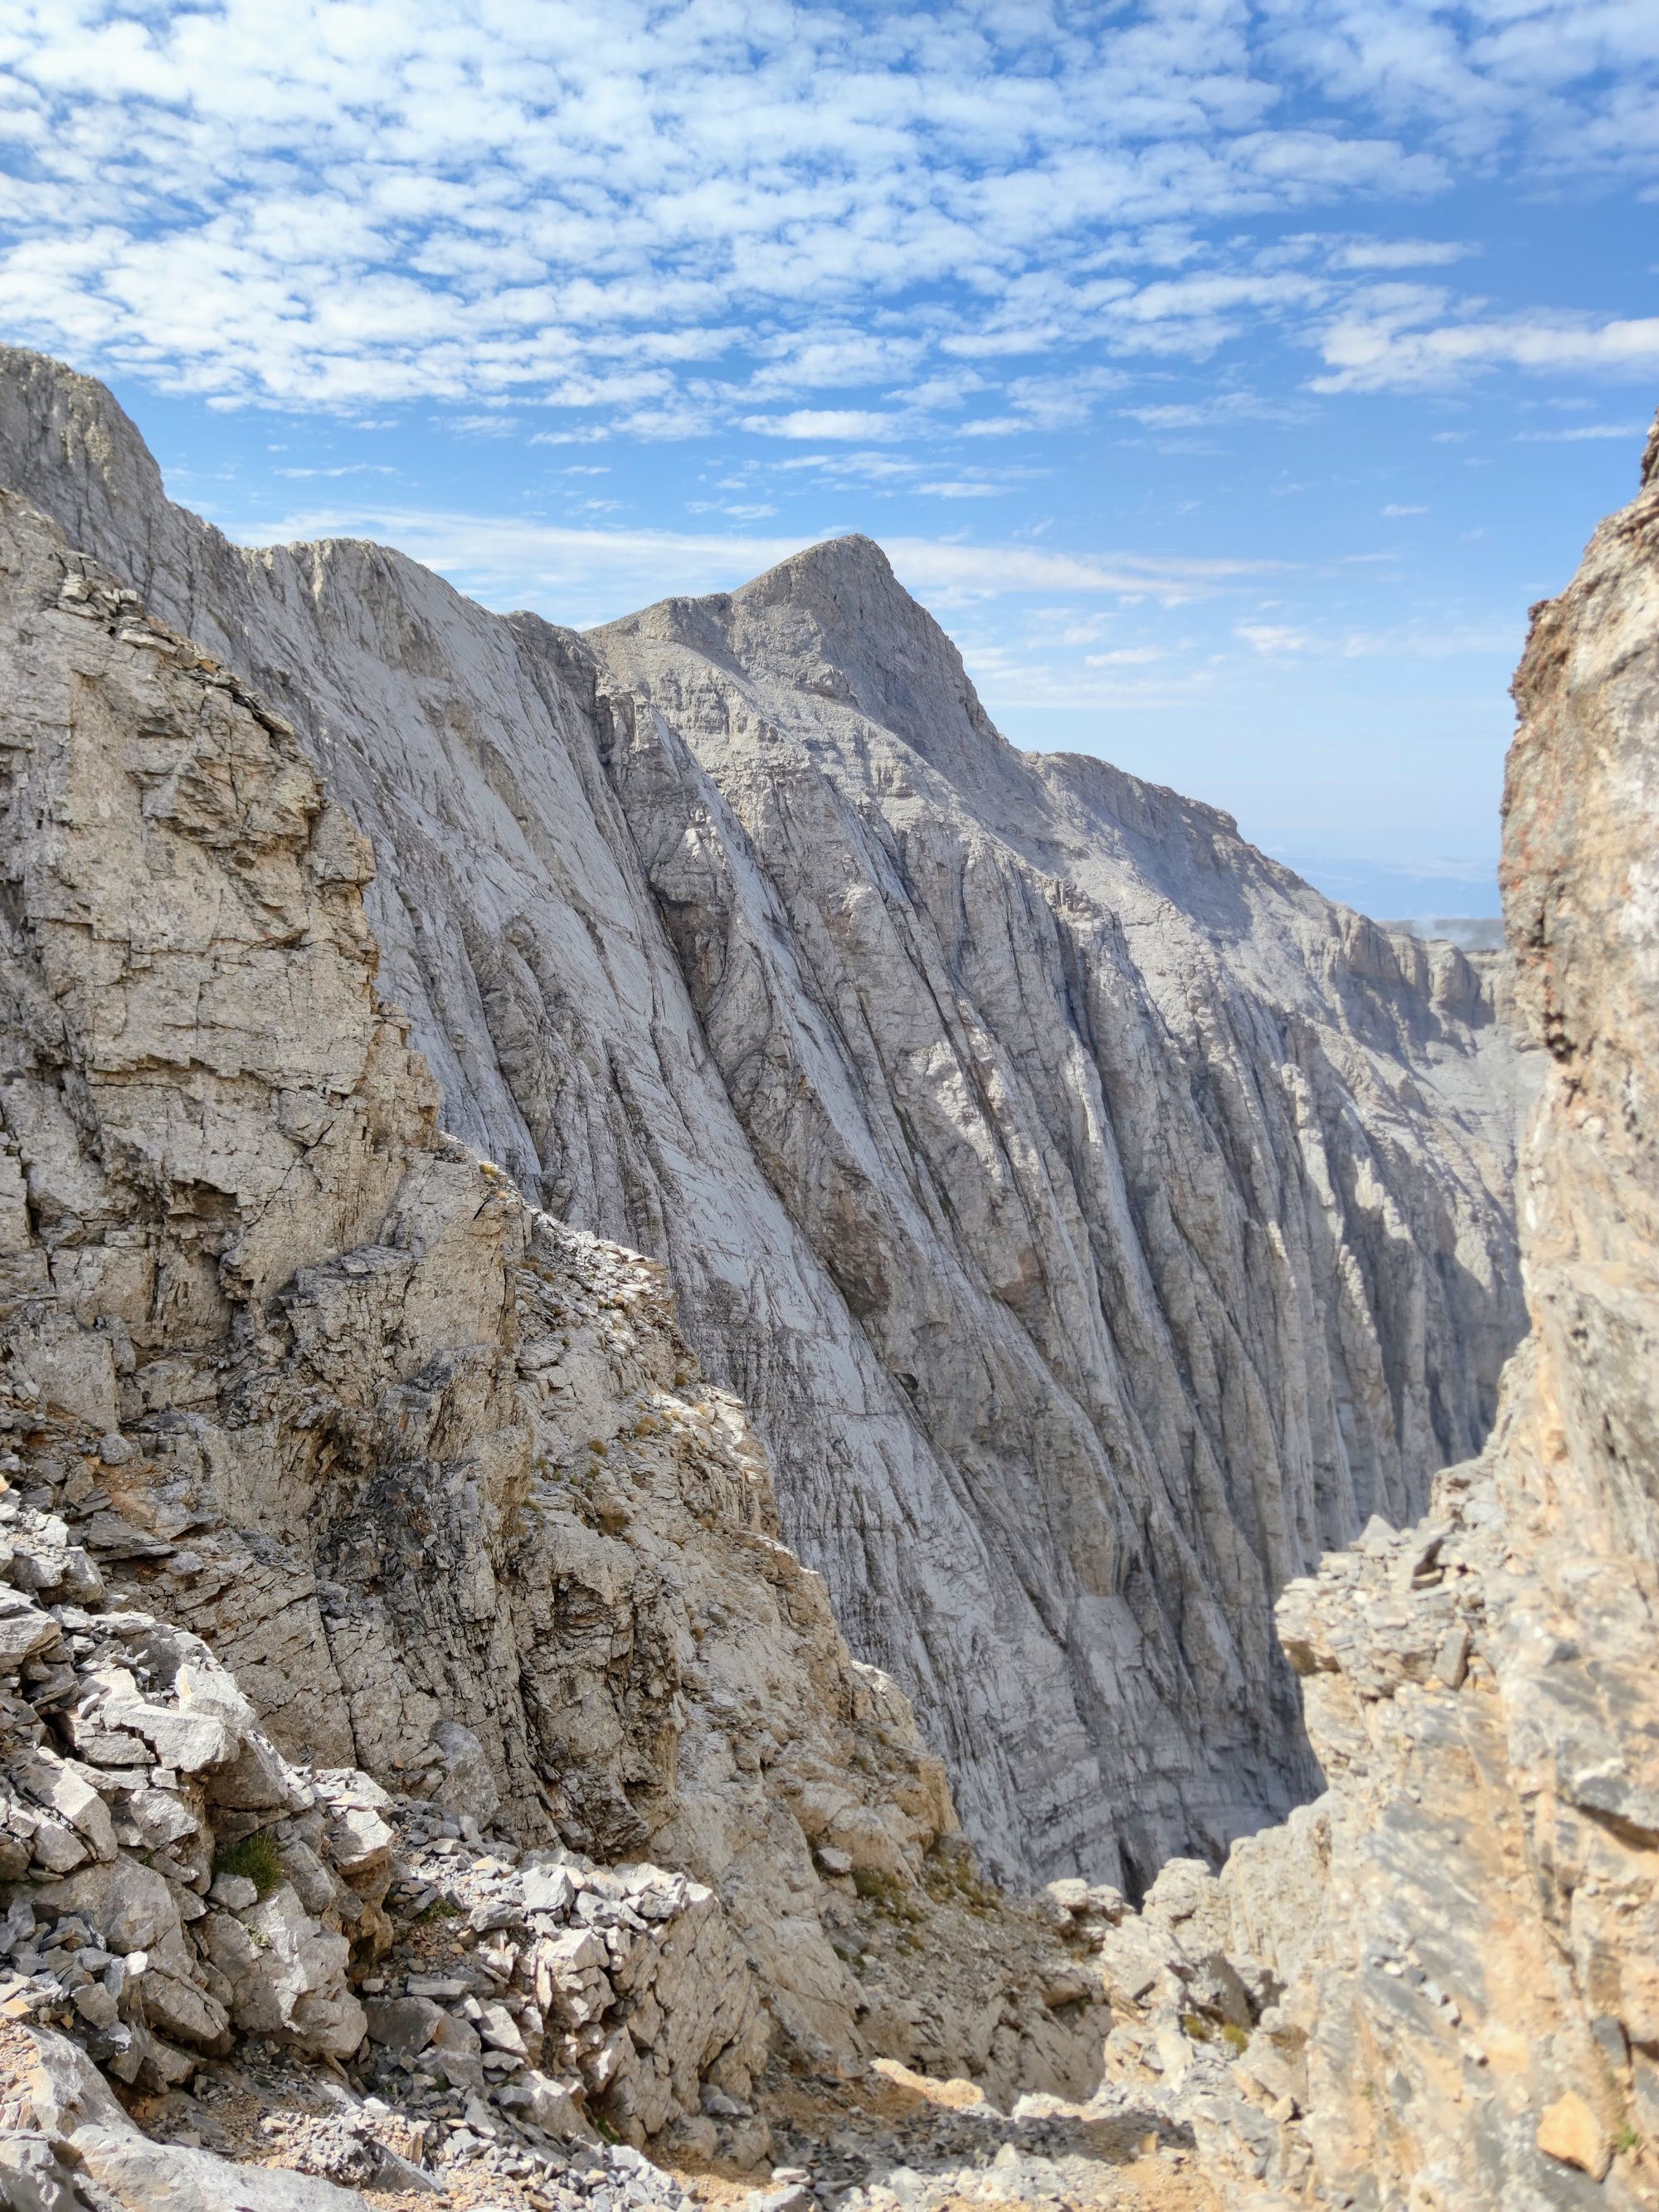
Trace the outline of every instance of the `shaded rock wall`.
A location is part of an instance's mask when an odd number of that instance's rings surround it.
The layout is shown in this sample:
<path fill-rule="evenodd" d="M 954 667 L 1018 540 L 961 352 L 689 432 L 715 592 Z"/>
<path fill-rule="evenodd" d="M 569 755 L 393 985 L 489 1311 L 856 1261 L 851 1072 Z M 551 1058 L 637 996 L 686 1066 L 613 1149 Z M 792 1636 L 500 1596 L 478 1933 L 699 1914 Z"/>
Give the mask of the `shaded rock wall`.
<path fill-rule="evenodd" d="M 149 1704 L 104 1664 L 125 1633 L 155 1648 L 158 1694 L 206 1640 L 242 1734 L 205 1723 L 209 1807 L 256 1706 L 276 1750 L 314 1768 L 361 1768 L 405 1796 L 433 1792 L 519 1842 L 685 1869 L 720 1896 L 684 2049 L 671 2056 L 647 2008 L 613 2050 L 617 2019 L 563 2063 L 606 2065 L 589 2085 L 652 2132 L 696 2098 L 707 2066 L 745 2093 L 760 2005 L 802 2063 L 854 2068 L 874 2049 L 981 2075 L 1001 2092 L 1075 2082 L 1098 2048 L 1081 2004 L 1058 2012 L 1042 1931 L 1011 1914 L 988 1931 L 941 1767 L 891 1680 L 849 1657 L 823 1583 L 781 1543 L 769 1468 L 738 1401 L 704 1383 L 677 1326 L 662 1267 L 530 1208 L 502 1173 L 437 1129 L 435 1088 L 374 985 L 377 951 L 363 910 L 371 856 L 274 709 L 66 544 L 48 518 L 0 494 L 5 656 L 15 678 L 0 702 L 0 1432 L 34 1550 L 0 1539 L 0 1568 L 58 1609 L 0 1595 L 0 1671 L 28 1668 L 24 1696 L 0 1701 L 0 1746 L 24 1790 L 38 1744 L 116 1771 L 160 1761 L 120 1717 Z M 236 1834 L 217 1811 L 178 1863 L 154 1837 L 143 1865 L 199 1909 L 213 1843 Z M 302 1785 L 237 1771 L 228 1802 L 258 1828 L 299 1809 Z M 908 1911 L 959 1931 L 919 1961 L 843 1929 L 885 1915 L 908 1949 Z M 79 1776 L 82 1796 L 131 1796 L 143 1778 Z M 27 1876 L 71 1869 L 61 1850 Z"/>
<path fill-rule="evenodd" d="M 1301 1777 L 1275 1652 L 1258 1632 L 1276 1588 L 1378 1508 L 1408 1515 L 1429 1467 L 1483 1438 L 1515 1310 L 1502 1218 L 1512 1070 L 1482 983 L 1459 954 L 1393 939 L 1321 900 L 1244 844 L 1226 818 L 1090 761 L 1019 756 L 988 726 L 950 641 L 899 587 L 876 547 L 851 538 L 806 553 L 726 599 L 669 603 L 598 633 L 609 768 L 727 1090 L 758 1158 L 965 1493 L 996 1601 L 994 1650 L 974 1650 L 981 1683 L 1012 1719 L 1025 1699 L 1032 1730 L 1006 1729 L 1001 1794 L 1069 1838 L 1083 1810 L 1066 1770 L 1089 1760 L 1108 1803 L 1133 1803 L 1129 1875 L 1149 1871 L 1182 1830 L 1216 1841 Z M 891 1638 L 898 1607 L 857 1526 L 836 1507 L 809 1524 L 854 1638 Z M 1070 1702 L 1084 1741 L 1057 1735 L 1051 1715 Z M 953 1767 L 972 1771 L 973 1741 L 950 1736 Z"/>

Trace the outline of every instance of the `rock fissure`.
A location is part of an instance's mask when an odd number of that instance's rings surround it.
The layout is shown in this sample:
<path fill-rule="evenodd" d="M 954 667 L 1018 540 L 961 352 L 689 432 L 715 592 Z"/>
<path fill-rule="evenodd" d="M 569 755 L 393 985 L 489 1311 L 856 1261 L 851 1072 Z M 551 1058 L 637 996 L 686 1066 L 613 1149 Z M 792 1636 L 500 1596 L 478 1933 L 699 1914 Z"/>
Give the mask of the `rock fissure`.
<path fill-rule="evenodd" d="M 380 2200 L 543 2212 L 721 2202 L 746 2178 L 756 2212 L 1011 2203 L 1450 2212 L 1659 2204 L 1659 1790 L 1651 1690 L 1659 1532 L 1654 1083 L 1659 1080 L 1654 485 L 1596 536 L 1572 590 L 1534 611 L 1507 793 L 1504 875 L 1516 973 L 1346 915 L 1243 845 L 1230 819 L 1095 763 L 1018 756 L 989 729 L 954 653 L 866 540 L 836 541 L 719 600 L 671 602 L 585 639 L 473 609 L 395 556 L 358 544 L 242 553 L 175 508 L 108 395 L 30 356 L 5 356 L 0 393 L 4 947 L 0 1066 L 0 2193 L 34 2212 L 192 2203 L 334 2212 Z M 1531 1335 L 1497 1380 L 1518 1327 L 1510 1115 L 1548 1060 L 1517 1182 Z M 1503 1032 L 1512 1004 L 1548 1053 L 1518 1058 Z M 982 1868 L 1059 1875 L 1016 1895 Z"/>

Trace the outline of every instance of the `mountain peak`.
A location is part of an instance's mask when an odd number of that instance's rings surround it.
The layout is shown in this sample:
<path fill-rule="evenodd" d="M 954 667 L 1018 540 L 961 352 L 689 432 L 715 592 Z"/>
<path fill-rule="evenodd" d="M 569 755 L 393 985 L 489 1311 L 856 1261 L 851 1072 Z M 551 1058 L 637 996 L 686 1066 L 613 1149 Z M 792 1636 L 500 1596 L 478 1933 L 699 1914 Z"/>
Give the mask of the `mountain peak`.
<path fill-rule="evenodd" d="M 926 608 L 904 587 L 881 544 L 866 534 L 851 532 L 804 547 L 731 593 L 666 599 L 591 634 L 603 653 L 627 659 L 638 648 L 680 647 L 740 668 L 750 679 L 841 702 L 893 732 L 925 757 L 953 775 L 977 773 L 1010 750 L 981 707 L 956 645 Z"/>
<path fill-rule="evenodd" d="M 732 595 L 733 606 L 753 614 L 760 609 L 793 604 L 812 611 L 833 625 L 852 619 L 875 617 L 908 628 L 917 622 L 936 629 L 927 614 L 900 583 L 887 554 L 876 540 L 862 533 L 851 532 L 811 544 L 745 584 Z"/>
<path fill-rule="evenodd" d="M 757 592 L 777 579 L 786 578 L 819 582 L 830 587 L 852 581 L 868 581 L 896 586 L 896 579 L 889 556 L 877 540 L 862 532 L 850 532 L 816 542 L 794 553 L 741 588 L 739 596 Z"/>

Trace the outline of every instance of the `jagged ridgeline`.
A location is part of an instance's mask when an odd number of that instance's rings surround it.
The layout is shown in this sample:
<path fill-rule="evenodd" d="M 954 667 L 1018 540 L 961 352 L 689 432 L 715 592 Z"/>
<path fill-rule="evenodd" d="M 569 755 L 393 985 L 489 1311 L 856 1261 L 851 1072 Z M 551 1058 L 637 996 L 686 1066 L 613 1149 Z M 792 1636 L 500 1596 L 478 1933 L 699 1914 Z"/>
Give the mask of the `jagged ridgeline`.
<path fill-rule="evenodd" d="M 245 800 L 234 755 L 180 778 L 137 676 L 82 670 L 14 565 L 5 584 L 15 745 L 33 712 L 122 791 L 37 793 L 7 880 L 33 875 L 70 969 L 14 1015 L 65 1123 L 49 1139 L 12 1077 L 0 1158 L 49 1295 L 106 1363 L 69 1413 L 174 1435 L 247 1551 L 229 1594 L 181 1583 L 179 1612 L 222 1650 L 288 1751 L 383 1767 L 446 1717 L 468 1721 L 520 1821 L 556 1816 L 601 1853 L 632 1849 L 666 1817 L 674 1638 L 651 1644 L 638 1578 L 676 1571 L 635 1550 L 625 1605 L 613 1555 L 568 1565 L 534 1623 L 491 1626 L 489 1587 L 529 1467 L 479 1449 L 529 1427 L 497 1322 L 501 1266 L 456 1212 L 477 1170 L 432 1134 L 439 1122 L 558 1222 L 659 1260 L 689 1358 L 744 1404 L 740 1462 L 774 1474 L 783 1537 L 823 1577 L 850 1646 L 910 1692 L 975 1842 L 999 1870 L 1144 1881 L 1174 1850 L 1215 1851 L 1317 1786 L 1270 1612 L 1276 1591 L 1380 1511 L 1398 1523 L 1422 1510 L 1432 1471 L 1480 1448 L 1522 1316 L 1510 1198 L 1518 1066 L 1495 1012 L 1493 963 L 1382 930 L 1327 901 L 1243 842 L 1229 817 L 1085 758 L 1018 753 L 988 724 L 951 643 L 862 538 L 813 548 L 731 596 L 669 602 L 587 635 L 483 610 L 402 556 L 357 541 L 246 551 L 169 501 L 137 433 L 103 388 L 33 354 L 0 354 L 0 483 L 55 525 L 59 584 L 83 555 L 137 597 L 101 632 L 132 667 L 171 660 L 151 618 L 215 661 L 289 749 L 267 797 Z M 262 854 L 296 805 L 283 779 L 317 778 L 303 885 L 256 884 L 220 951 L 218 908 L 178 922 L 202 957 L 184 1006 L 144 926 L 165 902 L 131 810 L 182 807 L 213 849 Z M 638 1454 L 600 1407 L 658 1418 L 554 1355 L 583 1328 L 545 1224 L 513 1262 L 526 1339 L 549 1346 L 536 1388 L 610 1543 L 627 1547 Z M 573 1679 L 625 1615 L 613 1741 L 526 1697 L 458 1702 L 494 1666 Z M 441 1341 L 418 1288 L 434 1250 L 477 1269 L 489 1322 Z M 385 1721 L 373 1647 L 426 1668 L 416 1710 Z M 285 928 L 319 963 L 296 1001 L 259 994 Z M 945 1818 L 915 1787 L 892 1821 L 903 1849 Z M 411 1661 L 408 1622 L 431 1603 L 437 1656 Z M 258 1463 L 191 1425 L 277 1451 Z M 47 886 L 71 843 L 79 889 Z"/>

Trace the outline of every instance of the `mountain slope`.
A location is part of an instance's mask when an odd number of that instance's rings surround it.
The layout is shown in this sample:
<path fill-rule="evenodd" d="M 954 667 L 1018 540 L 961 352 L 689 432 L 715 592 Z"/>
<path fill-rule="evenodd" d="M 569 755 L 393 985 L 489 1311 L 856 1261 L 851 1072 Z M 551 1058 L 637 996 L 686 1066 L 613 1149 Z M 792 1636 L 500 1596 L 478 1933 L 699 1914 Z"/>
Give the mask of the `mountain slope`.
<path fill-rule="evenodd" d="M 1274 1589 L 1378 1510 L 1409 1519 L 1430 1468 L 1479 1446 L 1516 1324 L 1516 1286 L 1499 1193 L 1509 1173 L 1510 1060 L 1474 969 L 1335 908 L 1243 842 L 1229 819 L 1090 761 L 1018 755 L 988 726 L 953 649 L 867 541 L 847 538 L 806 552 L 725 600 L 668 603 L 592 635 L 611 685 L 610 768 L 721 1072 L 759 1159 L 960 1479 L 1010 1589 L 1042 1621 L 1113 1802 L 1231 1826 L 1223 1793 L 1272 1802 L 1294 1723 L 1261 1624 Z M 863 1602 L 857 1540 L 829 1498 L 802 1535 L 827 1568 L 854 1637 L 878 1635 L 878 1586 Z M 1030 1746 L 1004 1785 L 1034 1813 L 1052 1778 Z M 1228 1777 L 1207 1805 L 1182 1747 L 1197 1737 Z"/>
<path fill-rule="evenodd" d="M 1437 1478 L 1430 1520 L 1408 1531 L 1376 1526 L 1284 1594 L 1277 1614 L 1329 1788 L 1285 1826 L 1238 1844 L 1217 1880 L 1200 1865 L 1167 1867 L 1143 1912 L 1112 1932 L 1101 1959 L 1116 2021 L 1106 2052 L 1109 2075 L 1194 2132 L 1201 2165 L 1230 2207 L 1342 2204 L 1395 2212 L 1630 2212 L 1659 2204 L 1659 424 L 1654 428 L 1637 498 L 1599 526 L 1568 589 L 1537 607 L 1514 690 L 1522 720 L 1506 764 L 1502 884 L 1520 1008 L 1548 1064 L 1523 1154 L 1522 1242 L 1533 1332 L 1505 1370 L 1498 1423 L 1483 1455 Z M 1246 1978 L 1271 2000 L 1242 2014 L 1229 2001 Z"/>
<path fill-rule="evenodd" d="M 1479 1445 L 1521 1316 L 1508 1199 L 1515 1069 L 1476 968 L 1336 909 L 1243 844 L 1226 818 L 1091 762 L 1018 756 L 990 729 L 952 649 L 866 540 L 819 547 L 729 598 L 667 604 L 584 640 L 532 617 L 494 617 L 398 554 L 355 542 L 245 551 L 168 501 L 137 433 L 102 388 L 35 356 L 0 355 L 0 474 L 280 709 L 376 854 L 367 900 L 387 996 L 404 1010 L 441 1090 L 444 1122 L 565 1219 L 661 1257 L 698 1356 L 748 1403 L 774 1464 L 786 1533 L 825 1577 L 854 1648 L 900 1677 L 950 1763 L 963 1819 L 994 1864 L 1141 1877 L 1183 1844 L 1212 1849 L 1304 1795 L 1313 1775 L 1269 1618 L 1273 1591 L 1378 1508 L 1403 1518 L 1420 1505 L 1429 1469 Z"/>
<path fill-rule="evenodd" d="M 28 2018 L 82 2033 L 100 2064 L 145 2094 L 175 2089 L 234 2033 L 272 2038 L 297 2057 L 384 2064 L 400 2094 L 457 2125 L 492 2082 L 496 2108 L 564 2133 L 577 2099 L 635 2145 L 717 2091 L 746 2099 L 772 2052 L 854 2074 L 876 2051 L 972 2072 L 1004 2099 L 1097 2080 L 1101 2025 L 1053 1915 L 1009 1910 L 973 1874 L 939 1760 L 921 1746 L 909 1707 L 889 1678 L 853 1662 L 818 1578 L 780 1542 L 769 1473 L 741 1407 L 704 1385 L 677 1327 L 660 1266 L 553 1221 L 436 1125 L 436 1093 L 404 1024 L 374 989 L 364 842 L 276 714 L 14 495 L 0 493 L 0 1959 L 8 2033 Z M 443 2030 L 443 2078 L 395 2081 L 441 2023 L 434 1994 L 473 2011 Z M 521 2027 L 481 2063 L 478 1996 L 507 1998 Z M 4 2083 L 16 2046 L 0 2033 L 0 2197 L 18 2107 Z"/>

